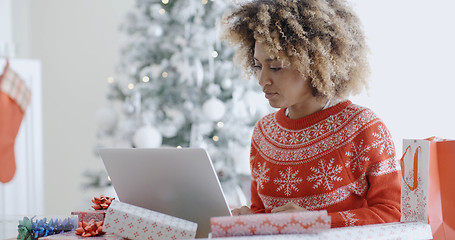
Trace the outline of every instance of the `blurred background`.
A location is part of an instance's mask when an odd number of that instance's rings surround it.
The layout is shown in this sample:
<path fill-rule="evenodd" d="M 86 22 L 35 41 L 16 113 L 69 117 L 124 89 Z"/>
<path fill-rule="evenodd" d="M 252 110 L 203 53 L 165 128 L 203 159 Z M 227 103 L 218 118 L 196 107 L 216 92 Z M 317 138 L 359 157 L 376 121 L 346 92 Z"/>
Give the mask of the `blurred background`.
<path fill-rule="evenodd" d="M 16 147 L 18 169 L 12 181 L 0 184 L 0 212 L 4 215 L 31 215 L 35 214 L 58 215 L 69 215 L 71 211 L 85 209 L 88 199 L 100 194 L 115 194 L 110 186 L 101 160 L 96 153 L 97 147 L 124 147 L 179 146 L 200 146 L 208 148 L 232 205 L 238 205 L 247 202 L 248 191 L 242 184 L 248 180 L 248 152 L 243 141 L 249 141 L 249 130 L 256 119 L 269 111 L 266 100 L 256 94 L 255 82 L 244 79 L 239 69 L 231 64 L 232 51 L 217 40 L 218 29 L 216 23 L 222 12 L 203 10 L 211 6 L 229 7 L 230 0 L 171 0 L 167 1 L 139 0 L 122 1 L 118 0 L 66 0 L 0 0 L 0 70 L 5 64 L 5 57 L 9 58 L 12 66 L 30 85 L 33 97 L 22 127 L 18 136 L 22 145 L 32 145 L 32 150 Z M 386 123 L 394 139 L 400 157 L 403 138 L 424 138 L 432 136 L 455 139 L 454 101 L 455 35 L 453 31 L 455 2 L 447 0 L 434 0 L 368 1 L 350 0 L 363 23 L 370 49 L 371 83 L 367 93 L 351 98 L 352 102 L 372 108 Z M 237 128 L 232 123 L 244 118 L 236 135 L 226 134 Z M 16 201 L 16 194 L 22 194 L 26 200 Z M 173 92 L 165 92 L 176 87 L 184 87 Z M 200 86 L 192 93 L 189 86 Z M 150 84 L 163 90 L 157 93 Z M 228 118 L 226 111 L 239 119 Z M 181 100 L 177 93 L 186 92 Z M 192 110 L 197 113 L 188 117 Z"/>

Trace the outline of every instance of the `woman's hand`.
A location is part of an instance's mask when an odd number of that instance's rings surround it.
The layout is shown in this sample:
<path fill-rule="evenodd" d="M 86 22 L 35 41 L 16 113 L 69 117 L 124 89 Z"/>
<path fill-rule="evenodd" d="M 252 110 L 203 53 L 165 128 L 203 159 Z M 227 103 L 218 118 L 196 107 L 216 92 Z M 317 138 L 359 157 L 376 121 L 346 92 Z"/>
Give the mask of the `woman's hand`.
<path fill-rule="evenodd" d="M 303 208 L 292 202 L 289 202 L 283 206 L 275 208 L 271 210 L 271 213 L 286 212 L 293 212 L 308 211 L 304 208 Z"/>
<path fill-rule="evenodd" d="M 233 216 L 243 215 L 254 214 L 254 213 L 251 209 L 246 206 L 242 206 L 241 208 L 232 209 L 231 212 Z"/>

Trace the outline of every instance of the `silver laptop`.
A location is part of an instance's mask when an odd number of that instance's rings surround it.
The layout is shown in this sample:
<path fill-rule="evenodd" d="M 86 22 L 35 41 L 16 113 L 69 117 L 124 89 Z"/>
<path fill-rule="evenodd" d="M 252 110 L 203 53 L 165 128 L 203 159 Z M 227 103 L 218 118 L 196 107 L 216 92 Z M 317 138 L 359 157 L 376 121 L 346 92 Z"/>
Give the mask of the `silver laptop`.
<path fill-rule="evenodd" d="M 157 148 L 153 149 L 141 148 L 120 149 L 116 148 L 107 148 L 98 150 L 111 179 L 114 188 L 120 201 L 198 223 L 196 238 L 207 238 L 210 231 L 210 218 L 216 216 L 227 216 L 231 214 L 212 163 L 208 154 L 204 149 L 196 148 Z"/>

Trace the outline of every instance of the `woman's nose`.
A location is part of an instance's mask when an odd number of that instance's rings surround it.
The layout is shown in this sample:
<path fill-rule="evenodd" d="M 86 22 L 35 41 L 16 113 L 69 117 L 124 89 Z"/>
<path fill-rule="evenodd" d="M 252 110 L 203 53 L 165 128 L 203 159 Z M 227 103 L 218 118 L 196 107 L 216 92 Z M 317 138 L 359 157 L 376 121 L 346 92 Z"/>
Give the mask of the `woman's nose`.
<path fill-rule="evenodd" d="M 258 72 L 258 81 L 260 86 L 263 87 L 266 85 L 270 85 L 271 84 L 271 80 L 269 76 L 266 71 L 261 70 L 261 71 Z"/>

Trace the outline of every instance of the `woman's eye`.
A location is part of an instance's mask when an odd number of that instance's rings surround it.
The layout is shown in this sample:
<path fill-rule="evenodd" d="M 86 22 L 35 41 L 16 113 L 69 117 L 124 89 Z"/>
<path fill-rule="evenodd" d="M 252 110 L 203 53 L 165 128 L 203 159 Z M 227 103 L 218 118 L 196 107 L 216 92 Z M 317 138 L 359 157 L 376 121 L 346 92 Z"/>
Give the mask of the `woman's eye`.
<path fill-rule="evenodd" d="M 275 71 L 279 71 L 283 68 L 281 67 L 270 67 L 271 70 L 277 72 Z"/>
<path fill-rule="evenodd" d="M 262 68 L 262 66 L 258 65 L 254 65 L 253 68 L 255 70 L 263 69 Z"/>

